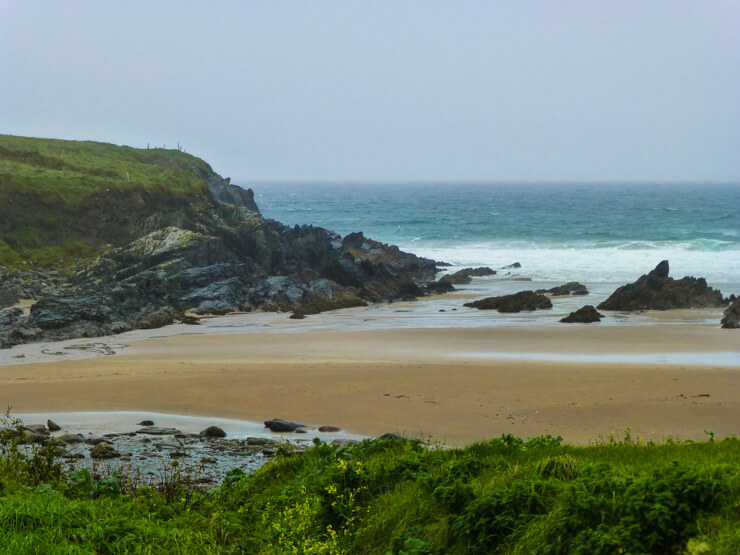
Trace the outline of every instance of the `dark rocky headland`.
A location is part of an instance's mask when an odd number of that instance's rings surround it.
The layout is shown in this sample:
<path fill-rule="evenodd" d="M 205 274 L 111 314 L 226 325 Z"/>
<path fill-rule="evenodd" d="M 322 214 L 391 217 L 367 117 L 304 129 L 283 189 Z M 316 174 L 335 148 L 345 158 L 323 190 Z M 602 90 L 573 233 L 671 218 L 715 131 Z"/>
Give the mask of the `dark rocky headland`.
<path fill-rule="evenodd" d="M 438 270 L 435 262 L 369 239 L 360 232 L 342 237 L 327 229 L 310 226 L 289 227 L 261 216 L 252 192 L 236 186 L 214 172 L 206 162 L 178 150 L 140 149 L 99 143 L 26 138 L 0 135 L 0 348 L 33 341 L 101 336 L 135 329 L 159 327 L 176 322 L 198 323 L 192 314 L 223 314 L 234 311 L 294 311 L 301 315 L 383 301 L 420 296 L 439 289 L 433 281 Z M 12 306 L 20 298 L 36 299 L 28 312 Z"/>

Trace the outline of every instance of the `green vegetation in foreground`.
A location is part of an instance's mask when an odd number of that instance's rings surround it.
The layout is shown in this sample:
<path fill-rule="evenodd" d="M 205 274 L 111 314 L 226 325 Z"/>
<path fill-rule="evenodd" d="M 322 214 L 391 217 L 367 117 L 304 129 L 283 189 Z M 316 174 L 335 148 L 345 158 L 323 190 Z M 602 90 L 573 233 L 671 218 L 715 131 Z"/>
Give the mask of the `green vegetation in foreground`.
<path fill-rule="evenodd" d="M 31 138 L 6 135 L 0 135 L 0 216 L 7 210 L 6 219 L 11 215 L 26 223 L 4 231 L 0 224 L 0 265 L 9 267 L 44 266 L 90 256 L 95 245 L 89 245 L 83 241 L 64 240 L 50 242 L 47 231 L 66 219 L 78 216 L 76 212 L 96 195 L 104 194 L 109 197 L 119 192 L 136 191 L 180 197 L 202 193 L 207 190 L 208 177 L 213 175 L 211 167 L 202 160 L 179 150 L 162 148 L 140 149 L 97 142 Z"/>
<path fill-rule="evenodd" d="M 95 482 L 85 470 L 64 475 L 49 457 L 39 454 L 26 458 L 6 438 L 0 460 L 0 550 L 11 553 L 233 553 L 391 553 L 395 554 L 490 553 L 654 553 L 740 553 L 740 441 L 736 438 L 698 443 L 635 444 L 630 440 L 589 447 L 562 446 L 559 438 L 544 437 L 523 441 L 511 435 L 462 449 L 430 449 L 415 441 L 391 439 L 362 441 L 361 445 L 344 447 L 318 445 L 303 454 L 283 454 L 251 476 L 234 470 L 219 489 L 197 494 L 185 481 L 165 483 L 163 490 L 123 487 L 117 475 Z"/>

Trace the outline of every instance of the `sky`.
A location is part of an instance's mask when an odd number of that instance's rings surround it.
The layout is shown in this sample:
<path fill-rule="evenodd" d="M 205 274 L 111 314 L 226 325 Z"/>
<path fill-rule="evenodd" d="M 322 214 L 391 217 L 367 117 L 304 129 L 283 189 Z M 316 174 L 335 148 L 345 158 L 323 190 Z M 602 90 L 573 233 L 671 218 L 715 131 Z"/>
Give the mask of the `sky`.
<path fill-rule="evenodd" d="M 445 1 L 186 1 L 69 1 L 0 0 L 0 133 L 53 138 L 96 140 L 139 147 L 180 145 L 237 182 L 282 181 L 521 181 L 740 182 L 740 1 Z"/>

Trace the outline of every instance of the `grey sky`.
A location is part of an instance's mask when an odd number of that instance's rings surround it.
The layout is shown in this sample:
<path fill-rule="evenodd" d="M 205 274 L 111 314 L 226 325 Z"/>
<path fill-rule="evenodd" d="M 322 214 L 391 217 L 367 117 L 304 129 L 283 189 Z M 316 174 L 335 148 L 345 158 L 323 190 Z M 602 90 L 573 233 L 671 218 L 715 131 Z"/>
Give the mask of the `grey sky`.
<path fill-rule="evenodd" d="M 529 181 L 533 180 L 740 181 L 740 2 L 732 1 L 437 2 L 433 1 L 235 2 L 43 2 L 0 0 L 0 132 L 20 135 L 99 140 L 135 146 L 180 144 L 236 180 L 418 180 Z"/>

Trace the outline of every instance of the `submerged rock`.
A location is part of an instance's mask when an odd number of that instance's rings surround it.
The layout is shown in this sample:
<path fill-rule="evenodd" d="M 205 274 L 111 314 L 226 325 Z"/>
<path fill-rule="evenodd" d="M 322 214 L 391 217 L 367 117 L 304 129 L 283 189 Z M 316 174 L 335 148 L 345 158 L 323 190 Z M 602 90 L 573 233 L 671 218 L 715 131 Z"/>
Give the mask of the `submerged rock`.
<path fill-rule="evenodd" d="M 540 309 L 547 309 L 552 308 L 552 304 L 549 298 L 541 294 L 538 294 L 532 291 L 523 291 L 510 295 L 506 295 L 495 297 L 490 297 L 469 303 L 465 303 L 464 306 L 484 310 L 497 310 L 503 313 L 513 313 L 523 311 L 532 311 Z"/>
<path fill-rule="evenodd" d="M 664 260 L 657 265 L 654 270 L 643 276 L 633 283 L 620 287 L 607 299 L 598 305 L 597 309 L 623 311 L 682 309 L 697 308 L 711 308 L 723 306 L 725 302 L 720 291 L 709 287 L 704 278 L 685 277 L 679 280 L 668 277 L 669 269 L 668 261 Z"/>
<path fill-rule="evenodd" d="M 599 322 L 603 316 L 603 315 L 598 312 L 594 306 L 590 305 L 586 305 L 571 313 L 566 317 L 560 320 L 561 323 L 588 323 Z"/>

